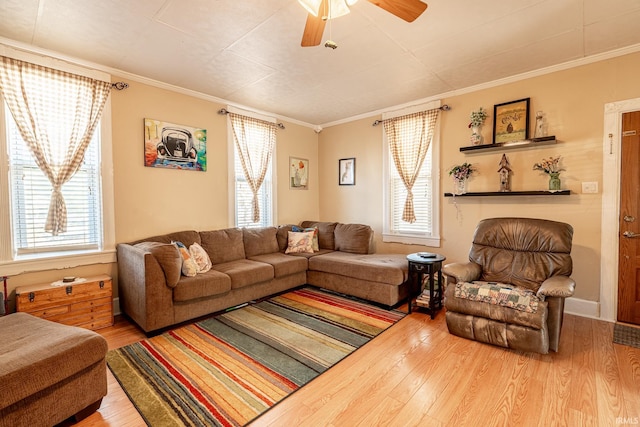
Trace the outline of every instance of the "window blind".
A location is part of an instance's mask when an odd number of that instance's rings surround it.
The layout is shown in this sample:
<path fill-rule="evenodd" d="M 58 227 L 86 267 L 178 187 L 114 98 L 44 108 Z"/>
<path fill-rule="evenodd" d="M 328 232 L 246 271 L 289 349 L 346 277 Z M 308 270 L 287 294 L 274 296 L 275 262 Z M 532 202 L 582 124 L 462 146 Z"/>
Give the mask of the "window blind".
<path fill-rule="evenodd" d="M 98 249 L 102 246 L 102 215 L 100 177 L 100 141 L 99 132 L 95 132 L 93 138 L 86 151 L 82 165 L 73 177 L 62 188 L 68 215 L 67 232 L 56 236 L 44 231 L 52 188 L 50 182 L 38 167 L 21 136 L 10 112 L 6 109 L 5 117 L 7 126 L 10 173 L 13 242 L 14 251 L 17 255 L 43 252 L 77 250 Z"/>
<path fill-rule="evenodd" d="M 423 236 L 431 234 L 433 229 L 432 218 L 432 200 L 433 196 L 432 173 L 432 146 L 430 146 L 420 171 L 413 188 L 414 201 L 413 199 L 416 222 L 410 223 L 402 220 L 404 205 L 407 194 L 407 190 L 398 173 L 391 157 L 389 159 L 390 162 L 388 166 L 390 175 L 389 184 L 390 216 L 390 230 L 392 234 L 399 234 Z"/>
<path fill-rule="evenodd" d="M 265 227 L 273 225 L 272 186 L 272 163 L 271 161 L 258 195 L 261 216 L 259 222 L 253 222 L 253 211 L 252 206 L 253 194 L 246 179 L 237 150 L 234 144 L 234 163 L 235 185 L 235 202 L 236 206 L 235 213 L 235 226 L 251 228 Z"/>

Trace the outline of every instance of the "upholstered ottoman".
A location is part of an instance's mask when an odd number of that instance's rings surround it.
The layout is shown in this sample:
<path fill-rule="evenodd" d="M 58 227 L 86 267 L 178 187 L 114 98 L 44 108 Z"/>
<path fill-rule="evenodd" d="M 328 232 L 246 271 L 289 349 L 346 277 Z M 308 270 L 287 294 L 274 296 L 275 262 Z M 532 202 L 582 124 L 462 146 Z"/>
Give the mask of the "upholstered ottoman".
<path fill-rule="evenodd" d="M 0 427 L 34 426 L 51 426 L 61 422 L 74 415 L 80 420 L 96 410 L 107 392 L 107 383 L 105 357 L 108 347 L 105 339 L 93 331 L 64 325 L 41 319 L 25 313 L 15 313 L 0 318 Z"/>

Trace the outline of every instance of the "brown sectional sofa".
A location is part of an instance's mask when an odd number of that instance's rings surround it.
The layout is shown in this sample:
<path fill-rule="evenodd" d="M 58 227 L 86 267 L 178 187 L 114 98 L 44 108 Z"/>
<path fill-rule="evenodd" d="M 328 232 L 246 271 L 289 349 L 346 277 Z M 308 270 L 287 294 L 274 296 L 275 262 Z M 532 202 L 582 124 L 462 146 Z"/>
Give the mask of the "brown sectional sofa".
<path fill-rule="evenodd" d="M 399 254 L 373 254 L 373 231 L 368 225 L 305 221 L 299 226 L 319 228 L 319 252 L 286 255 L 288 232 L 292 230 L 293 225 L 261 228 L 234 228 L 201 232 L 185 231 L 156 236 L 130 243 L 122 243 L 117 246 L 119 294 L 121 309 L 147 333 L 306 284 L 321 287 L 389 306 L 397 305 L 408 296 L 408 277 L 406 256 Z M 181 275 L 182 260 L 172 241 L 181 241 L 187 248 L 196 242 L 206 251 L 213 265 L 212 269 L 192 277 Z"/>

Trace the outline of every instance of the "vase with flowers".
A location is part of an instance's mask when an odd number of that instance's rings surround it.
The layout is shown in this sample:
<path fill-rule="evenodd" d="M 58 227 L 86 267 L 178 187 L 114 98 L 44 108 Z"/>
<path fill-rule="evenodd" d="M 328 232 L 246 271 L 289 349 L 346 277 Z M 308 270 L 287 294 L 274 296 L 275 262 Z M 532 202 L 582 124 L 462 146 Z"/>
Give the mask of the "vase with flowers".
<path fill-rule="evenodd" d="M 533 170 L 538 170 L 548 175 L 549 175 L 549 191 L 561 191 L 561 181 L 559 177 L 560 172 L 566 170 L 560 166 L 560 162 L 561 156 L 556 157 L 551 157 L 544 159 L 539 163 L 535 163 L 533 166 Z"/>
<path fill-rule="evenodd" d="M 455 189 L 454 194 L 458 194 L 458 195 L 466 193 L 467 181 L 476 170 L 470 163 L 466 163 L 466 162 L 461 165 L 454 166 L 450 169 L 449 174 L 453 178 Z"/>
<path fill-rule="evenodd" d="M 482 128 L 484 122 L 488 116 L 487 111 L 481 107 L 477 110 L 471 112 L 470 117 L 470 122 L 468 126 L 472 130 L 472 134 L 470 139 L 471 145 L 480 145 L 483 143 Z"/>

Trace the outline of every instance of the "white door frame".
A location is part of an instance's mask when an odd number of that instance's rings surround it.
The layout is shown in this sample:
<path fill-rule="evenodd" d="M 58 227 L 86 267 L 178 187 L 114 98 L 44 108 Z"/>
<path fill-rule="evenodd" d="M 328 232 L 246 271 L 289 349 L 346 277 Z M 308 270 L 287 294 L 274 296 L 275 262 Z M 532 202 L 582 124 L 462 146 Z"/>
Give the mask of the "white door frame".
<path fill-rule="evenodd" d="M 603 159 L 602 221 L 601 226 L 601 269 L 600 292 L 600 319 L 612 322 L 617 320 L 618 279 L 618 269 L 620 196 L 621 140 L 622 115 L 627 112 L 640 110 L 640 98 L 621 101 L 605 104 L 604 113 Z"/>

